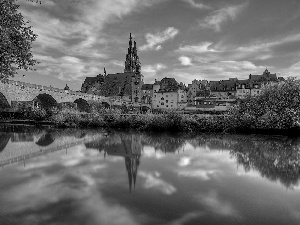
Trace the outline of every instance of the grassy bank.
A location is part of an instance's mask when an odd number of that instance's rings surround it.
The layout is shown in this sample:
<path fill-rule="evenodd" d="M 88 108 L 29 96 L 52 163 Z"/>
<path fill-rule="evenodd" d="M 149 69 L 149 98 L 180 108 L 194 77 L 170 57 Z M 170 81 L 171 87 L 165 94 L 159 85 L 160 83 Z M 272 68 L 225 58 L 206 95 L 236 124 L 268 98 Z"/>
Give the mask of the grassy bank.
<path fill-rule="evenodd" d="M 260 120 L 254 121 L 253 118 L 245 114 L 238 117 L 234 114 L 230 114 L 221 116 L 216 115 L 201 117 L 194 115 L 179 114 L 179 113 L 173 111 L 163 114 L 142 114 L 132 115 L 128 114 L 124 115 L 117 111 L 116 110 L 108 113 L 101 113 L 95 112 L 90 114 L 67 110 L 63 110 L 51 116 L 50 120 L 56 123 L 57 127 L 68 127 L 93 128 L 97 127 L 112 128 L 133 129 L 143 131 L 152 131 L 191 132 L 201 133 L 205 132 L 214 133 L 218 132 L 235 133 L 279 133 L 286 134 L 287 132 L 292 133 L 300 128 L 298 126 L 282 127 L 283 128 L 274 127 L 274 124 L 267 120 Z"/>

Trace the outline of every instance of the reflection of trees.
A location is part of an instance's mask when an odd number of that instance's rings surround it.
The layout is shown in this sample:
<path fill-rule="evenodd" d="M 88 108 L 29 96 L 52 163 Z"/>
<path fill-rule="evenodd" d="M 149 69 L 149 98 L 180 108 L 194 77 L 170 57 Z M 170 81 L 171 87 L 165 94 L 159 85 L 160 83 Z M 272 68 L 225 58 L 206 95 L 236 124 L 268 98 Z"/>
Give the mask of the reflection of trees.
<path fill-rule="evenodd" d="M 189 139 L 188 138 L 188 143 L 192 145 L 194 148 L 201 147 L 207 147 L 211 150 L 227 150 L 232 148 L 232 147 L 236 142 L 233 138 L 229 138 L 225 135 L 202 135 Z"/>
<path fill-rule="evenodd" d="M 49 145 L 53 143 L 55 139 L 54 139 L 50 133 L 45 133 L 47 134 L 42 135 L 36 143 L 37 145 L 42 146 L 44 147 Z"/>
<path fill-rule="evenodd" d="M 185 139 L 182 135 L 162 134 L 144 134 L 142 140 L 143 138 L 143 143 L 154 147 L 155 149 L 159 149 L 165 152 L 174 152 L 182 148 L 184 145 L 186 141 L 186 137 Z"/>
<path fill-rule="evenodd" d="M 299 149 L 300 139 L 276 138 L 278 139 L 271 138 L 267 138 L 239 137 L 237 143 L 231 151 L 231 155 L 235 156 L 237 160 L 237 163 L 243 165 L 246 171 L 253 169 L 258 170 L 261 174 L 263 176 L 273 181 L 277 181 L 278 180 L 287 187 L 298 184 L 300 177 L 300 153 Z"/>
<path fill-rule="evenodd" d="M 5 148 L 11 137 L 11 134 L 9 133 L 0 133 L 0 152 L 2 152 Z"/>
<path fill-rule="evenodd" d="M 202 135 L 189 139 L 188 138 L 188 143 L 192 144 L 194 148 L 199 147 L 209 147 L 210 150 L 220 150 L 225 149 L 230 150 L 230 154 L 236 158 L 238 164 L 243 165 L 246 171 L 253 169 L 259 171 L 262 176 L 267 178 L 272 181 L 279 181 L 287 187 L 298 184 L 300 177 L 300 138 L 291 138 L 280 136 L 243 135 Z"/>
<path fill-rule="evenodd" d="M 14 142 L 32 142 L 34 141 L 34 137 L 32 133 L 12 133 L 12 136 L 11 141 Z"/>

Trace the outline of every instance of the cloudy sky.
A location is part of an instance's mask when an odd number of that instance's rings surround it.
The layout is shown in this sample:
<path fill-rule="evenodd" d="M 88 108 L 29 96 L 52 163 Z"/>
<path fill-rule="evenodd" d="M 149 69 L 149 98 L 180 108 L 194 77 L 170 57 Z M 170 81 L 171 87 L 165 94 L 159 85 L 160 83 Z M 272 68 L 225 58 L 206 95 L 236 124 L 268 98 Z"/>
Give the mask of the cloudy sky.
<path fill-rule="evenodd" d="M 42 4 L 36 4 L 23 0 L 19 0 L 20 9 L 26 20 L 30 20 L 34 31 L 38 36 L 33 46 L 34 55 L 40 62 L 35 72 L 26 72 L 20 71 L 15 80 L 63 88 L 67 84 L 74 90 L 79 90 L 86 76 L 95 76 L 102 73 L 105 66 L 107 73 L 123 72 L 130 31 L 138 44 L 138 53 L 142 66 L 142 71 L 146 83 L 151 83 L 156 79 L 161 79 L 165 77 L 173 77 L 178 81 L 188 84 L 195 79 L 219 80 L 234 77 L 246 79 L 250 73 L 255 74 L 261 74 L 266 68 L 280 76 L 296 76 L 300 74 L 300 0 L 294 0 L 122 0 L 42 0 Z"/>

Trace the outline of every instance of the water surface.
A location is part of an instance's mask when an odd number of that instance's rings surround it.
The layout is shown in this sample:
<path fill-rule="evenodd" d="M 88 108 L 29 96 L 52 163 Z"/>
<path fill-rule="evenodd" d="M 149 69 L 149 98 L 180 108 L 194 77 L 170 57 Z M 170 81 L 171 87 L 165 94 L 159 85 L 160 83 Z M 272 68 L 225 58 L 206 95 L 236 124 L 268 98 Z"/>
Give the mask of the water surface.
<path fill-rule="evenodd" d="M 92 130 L 27 130 L 7 130 L 0 133 L 0 224 L 86 224 L 126 224 L 130 225 L 141 224 L 278 224 L 300 224 L 300 188 L 299 184 L 300 164 L 300 139 L 281 136 L 241 135 L 206 135 L 192 136 L 161 134 L 146 134 L 98 131 Z"/>

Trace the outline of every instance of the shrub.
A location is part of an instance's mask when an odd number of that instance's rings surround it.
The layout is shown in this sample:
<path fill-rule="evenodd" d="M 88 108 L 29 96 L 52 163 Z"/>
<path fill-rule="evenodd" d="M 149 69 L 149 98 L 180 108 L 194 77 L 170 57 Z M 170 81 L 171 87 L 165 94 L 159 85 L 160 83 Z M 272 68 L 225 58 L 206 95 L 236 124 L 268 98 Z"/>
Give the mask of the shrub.
<path fill-rule="evenodd" d="M 237 125 L 230 124 L 230 128 L 235 130 L 252 129 L 290 129 L 292 128 L 299 127 L 300 106 L 299 108 L 300 100 L 300 81 L 293 78 L 288 78 L 287 80 L 275 83 L 269 83 L 263 86 L 261 94 L 255 97 L 251 97 L 249 96 L 245 99 L 237 106 L 232 108 L 229 112 L 230 121 L 234 122 Z"/>

